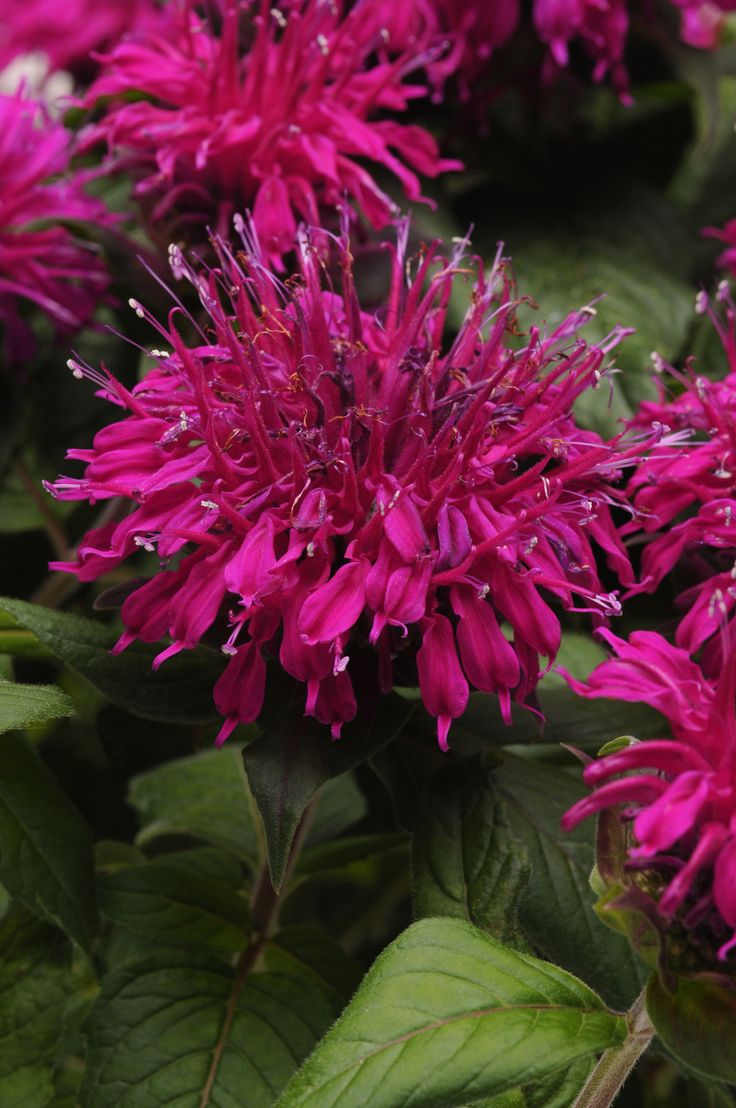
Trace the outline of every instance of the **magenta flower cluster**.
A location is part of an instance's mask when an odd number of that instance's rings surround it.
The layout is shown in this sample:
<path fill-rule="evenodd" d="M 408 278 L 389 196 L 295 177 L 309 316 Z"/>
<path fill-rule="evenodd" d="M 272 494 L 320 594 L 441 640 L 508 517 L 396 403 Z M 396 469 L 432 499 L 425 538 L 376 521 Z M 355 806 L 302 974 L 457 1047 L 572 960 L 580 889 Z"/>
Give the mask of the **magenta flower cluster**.
<path fill-rule="evenodd" d="M 652 592 L 677 569 L 687 585 L 677 601 L 684 612 L 676 627 L 676 642 L 693 655 L 704 647 L 703 664 L 709 673 L 718 673 L 723 663 L 719 628 L 733 617 L 736 599 L 736 311 L 727 284 L 721 284 L 714 305 L 704 292 L 698 295 L 698 312 L 707 313 L 719 336 L 730 368 L 725 378 L 708 379 L 690 367 L 682 374 L 655 355 L 659 399 L 641 404 L 634 422 L 642 428 L 665 425 L 672 433 L 646 456 L 631 479 L 630 492 L 637 516 L 624 530 L 648 537 L 642 559 L 642 581 L 636 591 Z"/>
<path fill-rule="evenodd" d="M 651 592 L 678 573 L 688 584 L 677 600 L 684 614 L 676 621 L 675 646 L 656 632 L 635 631 L 626 642 L 601 629 L 616 657 L 600 665 L 585 683 L 568 678 L 572 688 L 582 697 L 644 702 L 665 716 L 673 737 L 638 743 L 587 765 L 583 778 L 595 791 L 569 811 L 563 823 L 568 829 L 595 812 L 620 804 L 624 821 L 631 821 L 633 843 L 627 866 L 633 875 L 642 870 L 657 884 L 656 913 L 664 927 L 676 922 L 701 952 L 716 951 L 722 960 L 736 944 L 736 693 L 733 618 L 736 601 L 736 452 L 736 311 L 726 283 L 720 284 L 714 305 L 704 293 L 698 294 L 697 311 L 709 314 L 721 340 L 730 368 L 725 378 L 708 379 L 689 366 L 683 374 L 655 354 L 659 398 L 642 404 L 634 422 L 641 428 L 658 429 L 664 437 L 643 456 L 629 482 L 629 493 L 636 515 L 621 531 L 647 540 L 642 557 L 642 581 L 631 592 Z"/>
<path fill-rule="evenodd" d="M 92 243 L 84 241 L 75 230 L 85 223 L 98 227 L 114 222 L 104 205 L 85 191 L 91 175 L 82 171 L 68 171 L 71 141 L 67 130 L 52 118 L 43 104 L 27 98 L 21 90 L 15 95 L 0 96 L 0 323 L 4 329 L 6 349 L 12 361 L 26 359 L 34 348 L 32 333 L 24 319 L 24 303 L 39 306 L 60 332 L 71 333 L 91 316 L 109 283 L 106 270 Z"/>
<path fill-rule="evenodd" d="M 466 95 L 472 82 L 483 73 L 489 56 L 508 42 L 523 23 L 523 10 L 520 0 L 495 0 L 491 3 L 477 3 L 470 0 L 426 0 L 404 7 L 382 1 L 373 7 L 382 8 L 381 19 L 391 41 L 397 44 L 446 40 L 449 47 L 441 58 L 430 66 L 433 83 L 439 87 L 449 75 L 455 72 Z M 646 5 L 626 0 L 532 0 L 531 17 L 534 31 L 548 51 L 543 73 L 549 81 L 569 65 L 571 48 L 579 44 L 593 63 L 593 80 L 599 82 L 609 78 L 624 102 L 631 102 L 625 54 L 632 18 L 646 14 Z M 670 0 L 680 11 L 682 40 L 695 48 L 710 49 L 716 47 L 724 22 L 724 13 L 736 10 L 736 0 Z"/>
<path fill-rule="evenodd" d="M 45 55 L 52 70 L 88 69 L 91 61 L 90 53 L 116 43 L 122 36 L 135 30 L 152 27 L 159 17 L 155 0 L 19 0 L 4 0 L 0 9 L 0 69 L 19 56 L 40 53 Z"/>
<path fill-rule="evenodd" d="M 657 912 L 666 925 L 676 919 L 705 952 L 714 948 L 722 960 L 736 944 L 736 661 L 729 638 L 726 662 L 717 680 L 707 677 L 685 649 L 672 645 L 655 632 L 635 631 L 627 642 L 601 631 L 617 656 L 601 664 L 585 683 L 568 678 L 574 691 L 583 697 L 645 702 L 658 710 L 671 725 L 672 737 L 635 743 L 587 765 L 583 778 L 595 791 L 569 810 L 562 823 L 568 830 L 593 813 L 620 804 L 625 818 L 631 819 L 635 843 L 630 852 L 629 868 L 658 876 Z"/>
<path fill-rule="evenodd" d="M 641 440 L 607 442 L 577 427 L 571 410 L 578 395 L 598 384 L 618 333 L 599 346 L 585 344 L 577 334 L 587 311 L 573 313 L 548 335 L 533 329 L 519 348 L 508 346 L 517 307 L 505 261 L 499 257 L 488 277 L 476 263 L 440 258 L 437 245 L 422 250 L 407 281 L 406 226 L 391 251 L 391 292 L 378 310 L 365 311 L 355 292 L 347 237 L 335 244 L 331 260 L 342 273 L 342 286 L 333 290 L 324 279 L 325 259 L 307 234 L 299 239 L 299 278 L 282 285 L 268 268 L 251 229 L 237 258 L 221 243 L 219 266 L 206 276 L 193 271 L 174 248 L 173 265 L 197 287 L 209 327 L 186 342 L 176 315 L 159 332 L 168 349 L 152 353 L 158 364 L 132 392 L 81 366 L 129 416 L 99 432 L 93 448 L 68 454 L 87 465 L 83 478 L 60 478 L 51 489 L 61 499 L 125 497 L 135 508 L 125 519 L 86 536 L 72 570 L 83 580 L 95 579 L 142 548 L 156 551 L 162 570 L 124 601 L 122 649 L 135 638 L 153 642 L 168 634 L 173 638 L 157 662 L 198 643 L 228 609 L 227 667 L 214 692 L 225 721 L 221 742 L 238 722 L 254 721 L 262 705 L 268 656 L 306 686 L 305 712 L 332 727 L 334 737 L 357 710 L 350 677 L 350 652 L 363 641 L 374 646 L 383 687 L 391 687 L 393 660 L 407 652 L 415 660 L 422 699 L 438 722 L 440 744 L 446 747 L 449 724 L 465 710 L 470 687 L 498 694 L 506 716 L 511 698 L 523 702 L 539 680 L 540 656 L 553 660 L 561 640 L 557 607 L 593 612 L 598 617 L 619 610 L 618 600 L 601 585 L 597 564 L 602 556 L 627 585 L 634 580 L 610 512 L 622 499 L 616 484 L 623 467 L 642 452 Z M 456 338 L 448 334 L 446 314 L 453 285 L 474 273 L 469 310 Z"/>
<path fill-rule="evenodd" d="M 203 642 L 218 645 L 227 659 L 214 691 L 222 741 L 261 714 L 270 668 L 281 668 L 302 686 L 304 711 L 339 735 L 359 711 L 353 676 L 366 663 L 383 692 L 399 680 L 417 684 L 443 749 L 473 690 L 494 694 L 508 723 L 513 702 L 532 705 L 534 689 L 559 652 L 563 612 L 584 613 L 616 653 L 584 682 L 569 680 L 578 695 L 649 703 L 669 720 L 672 736 L 628 746 L 585 767 L 592 792 L 565 817 L 566 826 L 618 804 L 630 832 L 629 870 L 653 875 L 656 913 L 726 957 L 736 942 L 736 809 L 733 633 L 736 590 L 736 310 L 726 286 L 697 302 L 719 331 L 730 366 L 720 381 L 676 370 L 655 355 L 659 396 L 641 405 L 630 426 L 608 441 L 577 423 L 575 402 L 608 374 L 623 327 L 595 343 L 581 336 L 595 309 L 582 307 L 554 326 L 521 330 L 511 265 L 499 252 L 488 271 L 459 244 L 413 244 L 393 194 L 424 201 L 422 180 L 462 169 L 425 126 L 406 120 L 412 104 L 470 97 L 493 56 L 528 24 L 543 82 L 557 78 L 577 50 L 590 59 L 594 81 L 610 80 L 623 102 L 630 99 L 625 53 L 631 22 L 648 10 L 632 0 L 520 0 L 419 0 L 403 5 L 375 0 L 237 0 L 107 3 L 6 0 L 0 19 L 0 66 L 40 50 L 52 70 L 71 68 L 86 121 L 79 143 L 24 87 L 0 98 L 0 320 L 12 358 L 27 358 L 32 343 L 25 317 L 35 306 L 66 334 L 90 321 L 110 281 L 88 232 L 117 222 L 87 188 L 101 168 L 81 170 L 71 156 L 106 153 L 105 170 L 128 172 L 151 241 L 198 242 L 202 257 L 169 247 L 173 279 L 183 292 L 165 322 L 131 301 L 156 336 L 148 370 L 133 388 L 73 357 L 72 373 L 92 380 L 119 415 L 86 447 L 68 451 L 84 470 L 47 486 L 59 500 L 120 501 L 126 509 L 84 536 L 74 563 L 54 563 L 86 583 L 146 553 L 151 574 L 124 599 L 118 653 L 136 640 L 163 645 L 155 664 Z M 637 630 L 626 643 L 606 627 L 622 599 L 680 580 L 674 645 L 658 633 Z M 673 0 L 687 44 L 711 49 L 735 0 Z M 361 246 L 369 232 L 392 227 L 387 241 L 371 246 L 386 262 L 385 294 L 369 294 L 360 279 Z M 708 232 L 727 243 L 721 263 L 736 270 L 736 221 Z M 631 568 L 629 542 L 643 546 L 640 576 Z M 468 310 L 456 316 L 462 288 Z"/>
<path fill-rule="evenodd" d="M 384 227 L 396 214 L 396 205 L 376 180 L 378 169 L 397 179 L 410 201 L 422 199 L 418 173 L 431 177 L 460 167 L 460 163 L 440 157 L 435 139 L 422 127 L 398 123 L 393 117 L 428 89 L 412 76 L 432 54 L 418 53 L 418 43 L 389 55 L 369 0 L 353 5 L 305 0 L 276 7 L 229 1 L 217 30 L 189 4 L 175 8 L 158 34 L 118 44 L 103 60 L 102 70 L 83 101 L 91 108 L 101 98 L 110 98 L 102 119 L 88 129 L 84 142 L 88 148 L 104 140 L 115 163 L 135 174 L 137 196 L 150 201 L 153 224 L 171 218 L 208 224 L 225 233 L 233 214 L 248 207 L 267 255 L 276 260 L 292 248 L 298 220 L 319 226 L 325 211 L 351 198 L 374 228 Z M 240 51 L 241 34 L 251 36 L 248 51 Z"/>

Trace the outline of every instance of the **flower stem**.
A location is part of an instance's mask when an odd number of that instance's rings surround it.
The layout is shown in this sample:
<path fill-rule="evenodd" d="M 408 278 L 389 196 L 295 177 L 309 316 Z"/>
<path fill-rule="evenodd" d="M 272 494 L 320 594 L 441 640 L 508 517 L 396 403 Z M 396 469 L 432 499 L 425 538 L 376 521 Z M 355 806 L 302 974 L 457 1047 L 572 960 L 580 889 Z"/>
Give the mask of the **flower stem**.
<path fill-rule="evenodd" d="M 42 489 L 38 480 L 32 477 L 23 460 L 16 460 L 16 471 L 23 488 L 41 516 L 45 530 L 52 548 L 57 559 L 64 559 L 68 557 L 69 547 L 65 532 L 54 511 L 49 504 L 49 497 Z"/>
<path fill-rule="evenodd" d="M 604 1052 L 574 1103 L 572 1108 L 609 1108 L 614 1102 L 631 1072 L 653 1038 L 654 1030 L 647 1012 L 643 990 L 628 1012 L 629 1033 L 624 1043 L 619 1047 L 609 1049 Z"/>
<path fill-rule="evenodd" d="M 256 880 L 251 902 L 251 939 L 241 953 L 235 966 L 232 988 L 224 1018 L 199 1102 L 199 1108 L 210 1108 L 214 1086 L 225 1049 L 229 1042 L 240 996 L 250 972 L 254 969 L 278 923 L 279 895 L 273 888 L 267 863 L 264 861 Z M 287 874 L 291 871 L 301 850 L 314 809 L 314 801 L 303 814 L 291 845 Z"/>

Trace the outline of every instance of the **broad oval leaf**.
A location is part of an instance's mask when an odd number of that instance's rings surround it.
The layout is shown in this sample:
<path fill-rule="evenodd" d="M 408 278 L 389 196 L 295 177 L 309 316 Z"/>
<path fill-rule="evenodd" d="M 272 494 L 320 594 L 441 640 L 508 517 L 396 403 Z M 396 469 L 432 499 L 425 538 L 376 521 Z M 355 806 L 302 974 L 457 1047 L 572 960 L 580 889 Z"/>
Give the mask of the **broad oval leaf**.
<path fill-rule="evenodd" d="M 579 981 L 553 965 L 507 949 L 462 920 L 433 919 L 416 922 L 384 951 L 369 972 L 348 1008 L 284 1091 L 277 1108 L 349 1108 L 364 1103 L 379 1108 L 455 1108 L 540 1079 L 587 1056 L 622 1042 L 626 1036 L 626 1020 L 607 1009 L 599 997 Z"/>
<path fill-rule="evenodd" d="M 8 614 L 60 659 L 83 676 L 113 703 L 126 708 L 135 715 L 151 719 L 186 724 L 211 721 L 218 718 L 212 703 L 212 687 L 222 668 L 221 662 L 204 653 L 179 655 L 169 660 L 156 673 L 150 668 L 159 648 L 135 642 L 120 656 L 111 656 L 110 650 L 119 635 L 108 625 L 10 598 L 0 598 L 0 609 Z"/>
<path fill-rule="evenodd" d="M 130 784 L 129 799 L 138 812 L 142 825 L 137 841 L 143 845 L 163 836 L 191 836 L 233 853 L 255 868 L 260 862 L 260 850 L 255 808 L 243 767 L 241 752 L 237 747 L 228 747 L 221 750 L 214 749 L 171 761 L 133 778 Z"/>
<path fill-rule="evenodd" d="M 80 945 L 87 947 L 97 928 L 92 841 L 87 825 L 62 791 L 30 745 L 19 735 L 8 734 L 0 740 L 0 878 L 12 895 L 34 913 L 59 926 Z"/>
<path fill-rule="evenodd" d="M 88 1045 L 87 1066 L 79 1097 L 80 1108 L 151 1108 L 172 1103 L 182 1108 L 270 1108 L 294 1070 L 330 1025 L 335 1012 L 324 990 L 301 974 L 263 973 L 247 974 L 247 963 L 238 970 L 213 955 L 188 950 L 154 953 L 143 961 L 127 964 L 103 980 L 102 990 L 86 1025 Z"/>
<path fill-rule="evenodd" d="M 362 977 L 361 967 L 354 959 L 344 952 L 341 946 L 321 928 L 313 925 L 296 925 L 281 929 L 276 935 L 268 939 L 264 952 L 264 967 L 271 971 L 281 971 L 294 975 L 303 976 L 315 983 L 334 1000 L 336 1011 L 340 1011 L 352 996 Z"/>
<path fill-rule="evenodd" d="M 414 908 L 416 916 L 451 916 L 468 920 L 498 939 L 522 948 L 526 945 L 517 926 L 517 903 L 530 874 L 525 847 L 512 836 L 503 801 L 479 758 L 472 758 L 439 770 L 431 784 L 424 811 L 413 837 L 412 858 Z"/>
<path fill-rule="evenodd" d="M 76 1009 L 80 1009 L 92 996 L 91 984 L 84 971 L 72 969 L 70 944 L 59 931 L 32 919 L 21 910 L 13 909 L 0 924 L 0 1102 L 4 1108 L 42 1108 L 55 1100 L 51 1078 L 63 1052 L 63 1037 Z"/>
<path fill-rule="evenodd" d="M 653 975 L 648 982 L 646 995 L 647 1011 L 658 1035 L 666 1046 L 691 1069 L 709 1078 L 736 1084 L 736 996 L 733 992 L 705 979 L 678 978 L 676 993 L 670 994 L 665 991 L 657 975 Z"/>
<path fill-rule="evenodd" d="M 221 951 L 237 952 L 245 945 L 248 931 L 249 909 L 247 901 L 223 882 L 193 872 L 184 867 L 171 863 L 165 858 L 147 864 L 121 868 L 112 873 L 99 875 L 98 894 L 101 914 L 116 923 L 138 933 L 176 945 L 199 946 Z"/>
<path fill-rule="evenodd" d="M 0 734 L 15 729 L 24 729 L 29 726 L 72 715 L 74 710 L 73 700 L 55 686 L 39 685 L 26 685 L 8 681 L 0 681 Z"/>
<path fill-rule="evenodd" d="M 583 1057 L 566 1070 L 557 1072 L 549 1077 L 524 1088 L 518 1088 L 491 1098 L 476 1103 L 468 1108 L 570 1108 L 591 1072 L 595 1059 Z"/>
<path fill-rule="evenodd" d="M 583 786 L 575 777 L 553 765 L 507 754 L 503 763 L 492 772 L 493 787 L 503 799 L 512 834 L 526 849 L 532 874 L 519 900 L 518 916 L 523 932 L 542 955 L 581 977 L 600 992 L 610 1004 L 626 1009 L 638 993 L 649 972 L 631 950 L 626 939 L 610 930 L 596 915 L 594 905 L 596 898 L 589 880 L 594 861 L 594 825 L 592 820 L 567 834 L 560 827 L 560 818 L 583 794 Z"/>

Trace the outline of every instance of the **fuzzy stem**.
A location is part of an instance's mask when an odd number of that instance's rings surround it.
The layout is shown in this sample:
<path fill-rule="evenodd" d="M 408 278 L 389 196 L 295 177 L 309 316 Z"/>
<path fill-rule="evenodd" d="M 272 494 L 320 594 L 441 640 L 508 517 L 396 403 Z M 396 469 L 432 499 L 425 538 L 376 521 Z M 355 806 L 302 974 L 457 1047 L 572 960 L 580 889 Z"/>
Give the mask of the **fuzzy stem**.
<path fill-rule="evenodd" d="M 634 1067 L 651 1042 L 654 1034 L 654 1030 L 648 1015 L 643 990 L 628 1012 L 629 1033 L 624 1043 L 619 1047 L 609 1049 L 604 1052 L 574 1103 L 572 1108 L 609 1108 L 614 1102 Z"/>
<path fill-rule="evenodd" d="M 56 558 L 63 559 L 68 556 L 68 544 L 65 532 L 54 511 L 50 506 L 48 496 L 42 489 L 39 482 L 33 478 L 22 460 L 18 459 L 16 463 L 16 471 L 25 491 L 37 509 L 42 519 L 46 533 Z"/>
<path fill-rule="evenodd" d="M 224 1051 L 228 1043 L 240 996 L 249 974 L 255 967 L 277 925 L 280 902 L 279 895 L 272 886 L 268 865 L 264 861 L 257 878 L 251 902 L 251 939 L 241 953 L 235 966 L 232 989 L 223 1021 L 199 1103 L 199 1108 L 211 1108 L 213 1091 Z M 301 850 L 314 806 L 313 802 L 305 811 L 293 839 L 287 869 L 287 875 L 292 869 Z"/>

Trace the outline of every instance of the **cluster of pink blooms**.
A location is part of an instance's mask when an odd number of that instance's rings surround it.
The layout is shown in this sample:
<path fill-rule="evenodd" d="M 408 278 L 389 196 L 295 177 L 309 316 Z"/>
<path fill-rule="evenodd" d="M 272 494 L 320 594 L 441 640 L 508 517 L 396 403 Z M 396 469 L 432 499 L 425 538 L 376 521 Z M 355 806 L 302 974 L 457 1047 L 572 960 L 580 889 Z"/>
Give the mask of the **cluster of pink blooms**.
<path fill-rule="evenodd" d="M 32 351 L 34 339 L 22 315 L 22 302 L 31 302 L 42 309 L 60 332 L 73 332 L 92 314 L 109 282 L 103 265 L 92 244 L 83 241 L 71 230 L 74 224 L 110 225 L 111 217 L 104 205 L 85 191 L 90 173 L 69 171 L 70 136 L 61 124 L 50 118 L 44 105 L 27 98 L 21 91 L 14 95 L 0 96 L 0 319 L 5 335 L 5 345 L 12 359 L 26 357 Z"/>
<path fill-rule="evenodd" d="M 567 830 L 597 811 L 622 804 L 625 817 L 632 819 L 635 844 L 630 850 L 628 868 L 657 874 L 661 885 L 656 910 L 665 924 L 677 921 L 704 950 L 715 949 L 723 960 L 736 943 L 736 658 L 729 638 L 725 653 L 727 660 L 717 680 L 708 677 L 688 653 L 653 632 L 633 631 L 628 643 L 601 631 L 617 656 L 599 665 L 586 683 L 568 679 L 575 692 L 584 697 L 645 702 L 663 714 L 671 726 L 672 738 L 638 742 L 586 765 L 584 780 L 596 790 L 573 807 L 562 821 Z"/>
<path fill-rule="evenodd" d="M 46 56 L 51 70 L 83 70 L 89 67 L 91 53 L 110 45 L 132 30 L 151 26 L 158 17 L 155 0 L 36 0 L 3 0 L 0 10 L 0 69 L 19 56 L 42 53 Z"/>
<path fill-rule="evenodd" d="M 703 664 L 708 672 L 718 672 L 722 664 L 719 628 L 732 617 L 736 606 L 736 311 L 726 283 L 721 283 L 714 308 L 705 292 L 698 295 L 698 311 L 708 313 L 719 335 L 730 364 L 730 371 L 723 379 L 711 379 L 697 374 L 691 366 L 682 374 L 657 356 L 659 399 L 641 404 L 635 422 L 642 428 L 663 424 L 671 431 L 665 444 L 656 445 L 639 465 L 630 482 L 629 491 L 637 518 L 623 530 L 644 533 L 649 539 L 642 556 L 642 582 L 636 591 L 653 592 L 677 567 L 689 576 L 688 586 L 677 601 L 685 613 L 676 628 L 676 643 L 692 654 L 704 647 Z M 671 395 L 672 387 L 681 389 L 678 395 Z"/>
<path fill-rule="evenodd" d="M 417 0 L 403 7 L 388 3 L 373 5 L 382 8 L 381 16 L 391 41 L 398 43 L 437 41 L 445 35 L 450 49 L 430 68 L 435 84 L 440 85 L 455 71 L 464 90 L 482 73 L 486 60 L 499 48 L 506 44 L 522 23 L 522 6 L 519 0 L 498 0 L 492 3 L 479 3 L 474 0 Z M 579 43 L 593 62 L 593 78 L 597 83 L 609 76 L 622 99 L 629 101 L 628 78 L 624 58 L 632 14 L 637 10 L 645 10 L 647 4 L 621 0 L 532 0 L 532 23 L 537 36 L 549 51 L 546 72 L 547 79 L 553 79 L 556 72 L 569 66 L 571 45 Z M 709 50 L 716 46 L 723 26 L 725 12 L 736 10 L 736 0 L 670 0 L 681 12 L 681 37 L 690 45 Z"/>
<path fill-rule="evenodd" d="M 375 179 L 378 170 L 395 176 L 410 200 L 422 199 L 418 174 L 431 177 L 461 166 L 440 156 L 434 138 L 422 127 L 400 123 L 395 116 L 456 72 L 466 92 L 484 60 L 511 37 L 520 20 L 519 0 L 483 5 L 465 0 L 418 0 L 405 6 L 360 0 L 355 3 L 294 0 L 275 5 L 241 0 L 222 0 L 220 17 L 215 23 L 187 0 L 149 29 L 117 43 L 101 60 L 100 72 L 83 101 L 88 108 L 103 102 L 103 116 L 86 130 L 87 147 L 105 143 L 113 164 L 134 173 L 137 196 L 149 206 L 152 225 L 181 220 L 210 225 L 223 234 L 234 211 L 250 208 L 263 246 L 274 259 L 290 249 L 299 219 L 315 226 L 348 196 L 376 229 L 385 226 L 395 214 L 395 204 Z M 579 38 L 594 59 L 596 81 L 610 72 L 621 94 L 626 96 L 627 78 L 623 58 L 628 29 L 628 3 L 621 0 L 536 0 L 532 17 L 539 37 L 549 46 L 552 68 L 567 65 L 569 41 Z M 713 4 L 680 4 L 691 23 L 717 11 Z"/>
<path fill-rule="evenodd" d="M 124 497 L 136 504 L 133 513 L 86 536 L 75 564 L 61 566 L 91 581 L 142 549 L 156 550 L 162 569 L 123 603 L 121 650 L 135 638 L 148 642 L 173 637 L 156 662 L 195 645 L 229 609 L 230 633 L 223 648 L 231 658 L 214 692 L 225 721 L 222 742 L 237 723 L 255 720 L 263 702 L 267 655 L 306 686 L 306 713 L 331 726 L 334 737 L 356 711 L 347 652 L 372 644 L 383 689 L 391 687 L 393 658 L 414 656 L 423 702 L 437 720 L 443 748 L 451 721 L 465 711 L 470 687 L 497 693 L 507 717 L 511 698 L 524 702 L 539 679 L 540 655 L 553 660 L 560 642 L 560 622 L 553 606 L 605 615 L 619 610 L 618 600 L 599 583 L 595 546 L 625 585 L 632 582 L 630 566 L 610 513 L 622 498 L 615 482 L 645 446 L 641 438 L 606 441 L 577 427 L 571 412 L 576 397 L 599 382 L 620 331 L 599 346 L 588 346 L 577 335 L 590 310 L 572 313 L 548 336 L 532 329 L 524 346 L 507 345 L 517 310 L 506 264 L 499 256 L 487 279 L 479 262 L 462 268 L 459 254 L 443 262 L 436 245 L 423 249 L 407 281 L 406 226 L 391 254 L 391 289 L 379 311 L 362 311 L 354 289 L 348 238 L 336 242 L 331 260 L 343 275 L 337 292 L 323 278 L 325 260 L 307 236 L 299 238 L 299 276 L 281 285 L 260 253 L 253 233 L 238 219 L 244 250 L 235 256 L 220 242 L 220 266 L 208 274 L 195 274 L 174 247 L 173 269 L 196 285 L 209 323 L 186 342 L 174 312 L 168 328 L 158 327 L 168 350 L 151 352 L 158 364 L 131 393 L 99 372 L 72 362 L 74 373 L 95 379 L 103 393 L 130 413 L 98 434 L 92 449 L 72 450 L 68 456 L 86 463 L 84 477 L 58 479 L 50 491 L 64 499 Z M 455 340 L 446 335 L 446 313 L 453 284 L 476 272 L 468 314 Z M 513 629 L 513 642 L 501 631 L 504 620 Z"/>
<path fill-rule="evenodd" d="M 459 245 L 449 258 L 434 244 L 409 257 L 407 223 L 385 248 L 389 291 L 376 308 L 357 293 L 346 212 L 356 209 L 375 230 L 397 221 L 388 178 L 412 201 L 423 200 L 421 180 L 459 169 L 425 128 L 401 119 L 417 99 L 441 96 L 450 79 L 468 96 L 492 54 L 507 44 L 524 23 L 521 0 L 413 0 L 404 6 L 379 0 L 178 0 L 162 7 L 152 1 L 5 0 L 0 20 L 0 67 L 31 49 L 92 84 L 77 104 L 95 113 L 82 134 L 81 150 L 108 149 L 108 166 L 130 173 L 153 235 L 211 228 L 208 268 L 169 248 L 174 277 L 190 282 L 203 310 L 191 316 L 178 299 L 165 325 L 131 302 L 158 335 L 149 373 L 130 391 L 106 372 L 70 359 L 74 376 L 90 378 L 121 414 L 86 448 L 68 452 L 86 470 L 47 487 L 60 500 L 127 500 L 130 512 L 88 533 L 74 564 L 55 564 L 89 582 L 148 551 L 157 567 L 122 603 L 123 633 L 115 649 L 170 637 L 155 664 L 204 641 L 219 643 L 228 660 L 213 692 L 223 722 L 218 743 L 262 711 L 270 660 L 304 686 L 304 712 L 330 727 L 334 738 L 358 711 L 353 683 L 357 659 L 369 659 L 383 691 L 398 674 L 416 682 L 445 749 L 451 723 L 466 710 L 471 688 L 496 695 L 508 722 L 512 701 L 526 703 L 559 649 L 561 611 L 588 612 L 597 627 L 621 609 L 614 583 L 632 592 L 653 591 L 677 568 L 691 574 L 674 646 L 651 632 L 633 632 L 628 644 L 601 629 L 617 656 L 571 687 L 582 696 L 646 701 L 667 717 L 674 737 L 632 745 L 587 766 L 584 779 L 595 790 L 566 815 L 566 826 L 619 803 L 635 837 L 628 865 L 658 875 L 657 913 L 701 936 L 724 958 L 736 942 L 736 725 L 731 630 L 736 601 L 736 309 L 722 286 L 716 311 L 701 297 L 723 339 L 732 371 L 713 382 L 660 362 L 660 396 L 641 407 L 633 426 L 608 442 L 576 425 L 577 397 L 600 383 L 623 328 L 590 345 L 578 333 L 593 309 L 575 311 L 549 332 L 516 330 L 517 301 L 508 264 L 499 254 L 489 273 Z M 22 301 L 40 307 L 59 330 L 71 332 L 88 320 L 108 285 L 104 267 L 73 226 L 112 222 L 103 205 L 85 191 L 91 172 L 70 171 L 70 135 L 22 92 L 0 98 L 0 317 L 12 355 L 24 356 L 30 340 Z M 592 60 L 594 81 L 610 79 L 623 100 L 629 98 L 625 54 L 631 15 L 646 11 L 643 0 L 532 0 L 530 25 L 547 52 L 545 76 L 558 74 L 578 46 Z M 670 0 L 681 11 L 683 40 L 711 49 L 735 0 Z M 456 335 L 446 317 L 457 282 L 469 284 L 469 309 Z M 637 584 L 623 540 L 627 534 L 648 539 Z M 736 268 L 736 222 L 714 233 L 728 244 L 721 262 Z M 282 282 L 280 274 L 295 255 L 297 274 Z M 632 521 L 620 527 L 620 508 L 633 510 Z M 240 242 L 227 245 L 232 217 Z"/>
<path fill-rule="evenodd" d="M 690 584 L 677 601 L 686 612 L 676 625 L 674 645 L 654 632 L 635 631 L 626 642 L 601 629 L 617 657 L 601 664 L 585 683 L 567 678 L 579 696 L 645 702 L 667 718 L 673 738 L 637 743 L 588 764 L 583 778 L 596 791 L 575 805 L 563 822 L 568 829 L 595 812 L 620 804 L 624 820 L 631 821 L 634 841 L 626 868 L 657 878 L 656 914 L 663 925 L 677 924 L 703 952 L 716 950 L 722 960 L 736 944 L 736 660 L 733 637 L 736 584 L 736 310 L 726 283 L 720 284 L 714 306 L 704 292 L 698 295 L 697 310 L 708 314 L 720 337 L 731 368 L 722 380 L 698 376 L 691 365 L 682 374 L 655 355 L 659 398 L 641 405 L 634 425 L 659 428 L 663 435 L 639 463 L 628 485 L 635 518 L 621 530 L 649 538 L 642 557 L 642 581 L 632 592 L 653 591 L 676 571 L 690 573 Z"/>
<path fill-rule="evenodd" d="M 629 100 L 628 79 L 624 58 L 631 16 L 637 8 L 645 10 L 646 4 L 635 5 L 629 0 L 533 0 L 534 25 L 542 41 L 548 44 L 553 65 L 559 68 L 568 65 L 570 43 L 577 39 L 594 61 L 593 78 L 599 82 L 609 75 L 622 100 Z M 736 0 L 671 0 L 681 11 L 681 34 L 684 41 L 699 48 L 711 49 L 716 45 L 722 28 L 725 12 L 736 10 Z"/>
<path fill-rule="evenodd" d="M 301 0 L 276 6 L 228 0 L 218 28 L 198 13 L 191 2 L 175 9 L 159 33 L 119 43 L 103 61 L 101 72 L 84 101 L 89 106 L 110 98 L 102 119 L 89 128 L 84 141 L 88 147 L 104 140 L 115 163 L 129 169 L 136 178 L 136 194 L 151 201 L 154 225 L 173 217 L 208 224 L 224 233 L 235 210 L 249 209 L 264 248 L 273 259 L 292 248 L 298 220 L 319 226 L 325 211 L 351 198 L 374 228 L 385 227 L 396 214 L 396 205 L 375 180 L 378 168 L 397 178 L 409 200 L 422 199 L 418 173 L 431 177 L 460 167 L 460 163 L 440 157 L 435 139 L 423 128 L 392 119 L 428 89 L 408 76 L 443 50 L 441 46 L 423 55 L 416 42 L 399 52 L 388 54 L 370 0 L 360 0 L 353 6 L 321 0 Z M 248 50 L 241 51 L 241 35 L 249 34 Z M 145 94 L 131 102 L 130 92 Z"/>

